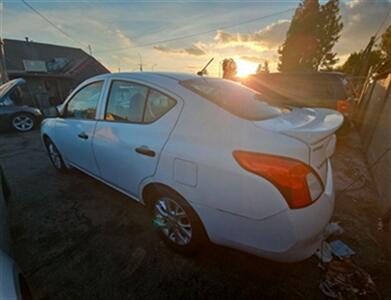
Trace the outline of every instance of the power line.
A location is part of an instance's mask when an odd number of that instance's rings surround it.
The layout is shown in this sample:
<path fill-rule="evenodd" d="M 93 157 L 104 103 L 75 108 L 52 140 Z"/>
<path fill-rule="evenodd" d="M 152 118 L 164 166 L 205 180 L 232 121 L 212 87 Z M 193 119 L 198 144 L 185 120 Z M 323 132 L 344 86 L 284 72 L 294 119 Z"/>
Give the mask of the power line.
<path fill-rule="evenodd" d="M 58 31 L 69 39 L 78 44 L 83 46 L 84 47 L 88 48 L 88 45 L 76 40 L 70 35 L 54 23 L 27 2 L 24 0 L 22 0 L 23 3 L 35 13 L 43 19 Z"/>
<path fill-rule="evenodd" d="M 383 21 L 380 25 L 374 36 L 375 36 L 376 39 L 374 40 L 376 41 L 381 37 L 377 37 L 377 36 L 381 30 L 389 16 L 390 16 L 391 10 L 391 6 L 390 9 L 389 8 L 388 12 Z"/>
<path fill-rule="evenodd" d="M 291 8 L 289 9 L 257 18 L 242 22 L 234 24 L 223 26 L 216 28 L 191 34 L 175 37 L 173 38 L 160 40 L 139 45 L 132 46 L 119 48 L 115 49 L 104 50 L 98 51 L 94 51 L 97 53 L 102 53 L 118 51 L 124 50 L 128 49 L 141 48 L 154 45 L 157 44 L 171 42 L 189 38 L 206 34 L 216 32 L 214 31 L 235 27 L 254 22 L 264 19 L 283 14 L 294 10 L 296 8 Z"/>

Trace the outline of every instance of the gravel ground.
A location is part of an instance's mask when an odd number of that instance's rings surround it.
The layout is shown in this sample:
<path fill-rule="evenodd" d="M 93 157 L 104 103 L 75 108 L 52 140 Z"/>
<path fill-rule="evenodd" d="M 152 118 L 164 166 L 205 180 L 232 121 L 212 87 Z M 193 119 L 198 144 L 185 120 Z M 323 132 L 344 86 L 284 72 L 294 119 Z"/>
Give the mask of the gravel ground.
<path fill-rule="evenodd" d="M 146 212 L 142 206 L 103 184 L 77 171 L 60 174 L 51 165 L 39 138 L 39 131 L 24 134 L 6 133 L 0 134 L 0 162 L 3 166 L 13 193 L 9 214 L 15 259 L 25 273 L 36 299 L 266 299 L 324 299 L 318 288 L 321 273 L 316 257 L 297 264 L 278 264 L 237 251 L 213 245 L 206 245 L 202 252 L 192 258 L 185 258 L 168 250 L 158 238 L 151 225 Z M 349 135 L 339 140 L 337 152 L 333 159 L 337 196 L 334 219 L 340 222 L 346 231 L 341 238 L 357 252 L 355 262 L 371 274 L 383 299 L 391 299 L 391 272 L 390 255 L 386 252 L 387 234 L 376 232 L 376 193 L 367 165 L 360 147 L 360 139 L 354 130 Z"/>

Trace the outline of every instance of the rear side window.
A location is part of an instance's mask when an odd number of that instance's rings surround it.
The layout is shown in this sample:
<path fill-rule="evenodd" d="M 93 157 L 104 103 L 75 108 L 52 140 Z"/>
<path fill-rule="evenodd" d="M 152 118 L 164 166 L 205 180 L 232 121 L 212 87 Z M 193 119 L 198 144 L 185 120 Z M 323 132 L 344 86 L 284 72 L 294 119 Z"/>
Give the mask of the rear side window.
<path fill-rule="evenodd" d="M 161 117 L 175 106 L 176 102 L 176 101 L 169 97 L 157 91 L 153 90 L 151 90 L 148 96 L 145 112 L 144 122 L 149 123 L 154 121 L 160 118 Z"/>
<path fill-rule="evenodd" d="M 105 120 L 112 121 L 134 123 L 152 123 L 160 118 L 174 107 L 176 103 L 176 101 L 168 96 L 146 86 L 130 82 L 117 80 L 112 83 L 109 95 L 105 116 Z"/>
<path fill-rule="evenodd" d="M 147 87 L 138 84 L 122 81 L 113 81 L 111 88 L 106 111 L 105 116 L 105 120 L 113 121 L 117 121 L 137 123 L 141 123 L 143 120 L 143 116 L 146 99 L 148 91 Z"/>
<path fill-rule="evenodd" d="M 237 83 L 228 80 L 209 78 L 196 78 L 198 79 L 185 80 L 180 82 L 181 85 L 208 100 L 214 103 L 229 112 L 239 117 L 247 120 L 258 121 L 276 117 L 282 114 L 283 110 L 277 107 L 269 105 L 263 95 L 256 92 Z"/>
<path fill-rule="evenodd" d="M 103 81 L 98 81 L 100 82 L 95 82 L 88 85 L 84 87 L 76 93 L 68 103 L 66 110 L 66 118 L 87 119 L 94 119 L 96 111 L 97 104 L 100 97 L 103 85 Z"/>

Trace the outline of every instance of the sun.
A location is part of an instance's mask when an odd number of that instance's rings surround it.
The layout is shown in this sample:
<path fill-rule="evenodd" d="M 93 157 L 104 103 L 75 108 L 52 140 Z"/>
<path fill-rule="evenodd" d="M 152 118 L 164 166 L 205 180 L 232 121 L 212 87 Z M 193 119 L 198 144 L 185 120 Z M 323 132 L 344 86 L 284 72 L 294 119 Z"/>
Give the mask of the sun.
<path fill-rule="evenodd" d="M 245 77 L 251 74 L 255 74 L 258 67 L 258 64 L 241 59 L 236 59 L 237 69 L 237 76 L 241 77 Z"/>

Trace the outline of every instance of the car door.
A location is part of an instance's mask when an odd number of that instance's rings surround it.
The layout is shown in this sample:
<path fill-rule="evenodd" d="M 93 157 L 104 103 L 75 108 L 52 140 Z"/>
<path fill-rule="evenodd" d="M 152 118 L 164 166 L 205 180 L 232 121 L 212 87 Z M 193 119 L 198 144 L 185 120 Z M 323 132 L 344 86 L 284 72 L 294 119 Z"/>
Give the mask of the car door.
<path fill-rule="evenodd" d="M 104 81 L 95 81 L 84 86 L 74 93 L 69 101 L 66 102 L 63 110 L 62 117 L 57 119 L 55 131 L 56 137 L 55 142 L 59 150 L 68 162 L 82 169 L 95 175 L 99 176 L 99 173 L 92 150 L 92 141 L 96 123 L 96 113 L 98 104 L 102 94 Z"/>
<path fill-rule="evenodd" d="M 97 163 L 101 172 L 101 178 L 131 195 L 137 198 L 139 185 L 143 179 L 154 174 L 156 169 L 160 154 L 178 118 L 182 103 L 181 101 L 159 91 L 138 83 L 120 80 L 113 80 L 107 97 L 103 120 L 99 120 L 97 124 L 93 143 L 93 147 Z"/>

